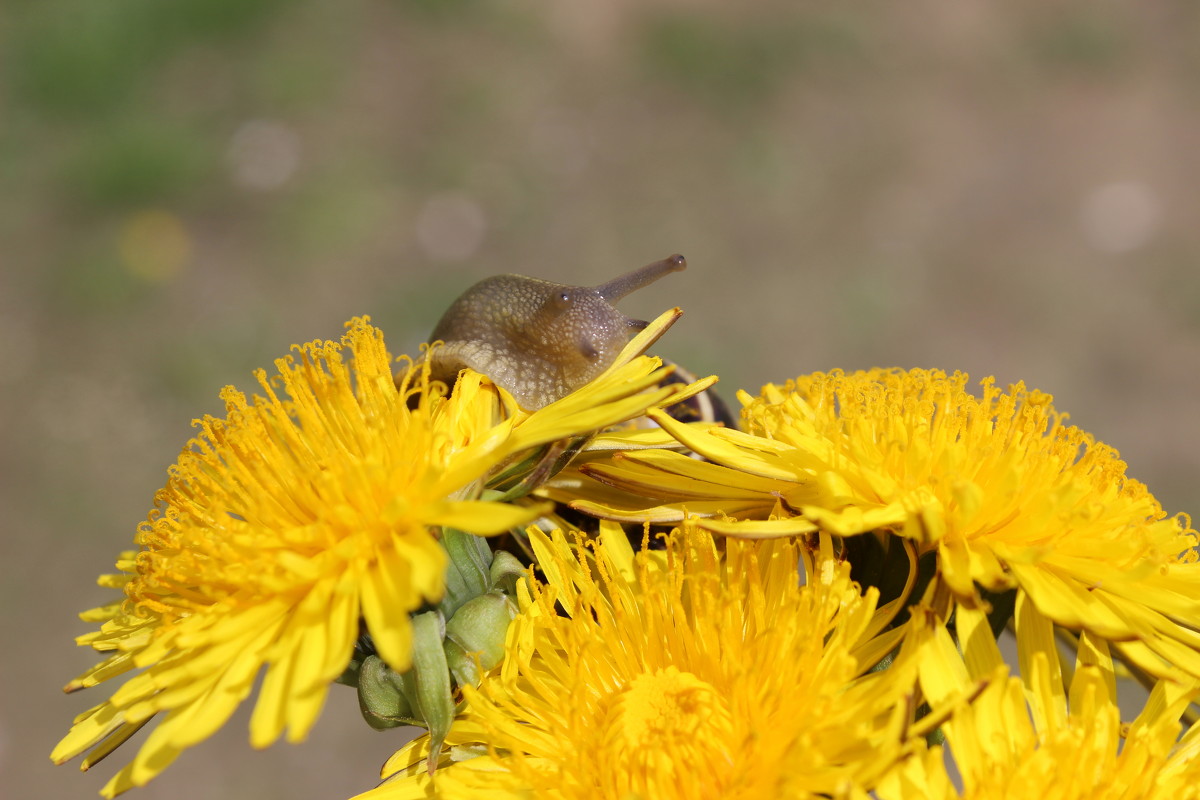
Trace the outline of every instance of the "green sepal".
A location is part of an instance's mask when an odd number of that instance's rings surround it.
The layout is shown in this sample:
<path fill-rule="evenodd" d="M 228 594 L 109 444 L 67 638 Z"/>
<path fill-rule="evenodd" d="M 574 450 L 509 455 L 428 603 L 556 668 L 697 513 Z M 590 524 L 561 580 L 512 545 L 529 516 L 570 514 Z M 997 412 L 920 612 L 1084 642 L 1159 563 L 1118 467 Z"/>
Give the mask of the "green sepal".
<path fill-rule="evenodd" d="M 463 606 L 446 625 L 444 648 L 448 666 L 458 685 L 477 685 L 480 677 L 480 668 L 486 670 L 496 666 L 503 660 L 508 626 L 517 611 L 511 600 L 500 592 L 489 592 L 473 599 Z"/>
<path fill-rule="evenodd" d="M 459 644 L 453 640 L 448 639 L 443 642 L 443 648 L 450 673 L 456 685 L 461 686 L 467 685 L 478 686 L 482 678 L 482 672 L 476 654 L 468 652 Z"/>
<path fill-rule="evenodd" d="M 453 615 L 454 611 L 475 594 L 469 585 L 467 579 L 452 559 L 447 565 L 445 573 L 445 588 L 442 598 L 437 604 L 438 609 L 445 615 Z"/>
<path fill-rule="evenodd" d="M 417 614 L 412 617 L 413 641 L 411 674 L 415 680 L 415 690 L 410 696 L 430 734 L 430 751 L 429 766 L 431 773 L 455 714 L 455 704 L 451 688 L 450 675 L 443 646 L 446 629 L 443 615 L 437 610 Z"/>
<path fill-rule="evenodd" d="M 449 563 L 447 570 L 446 592 L 438 607 L 447 618 L 451 617 L 465 601 L 489 590 L 489 567 L 492 562 L 492 551 L 487 542 L 481 537 L 450 528 L 443 528 L 440 543 L 449 556 Z"/>
<path fill-rule="evenodd" d="M 493 591 L 498 590 L 511 597 L 516 597 L 516 585 L 519 580 L 527 575 L 527 568 L 513 555 L 506 551 L 496 551 L 489 570 L 489 586 Z"/>
<path fill-rule="evenodd" d="M 369 655 L 364 659 L 358 672 L 358 694 L 360 710 L 367 723 L 376 730 L 384 730 L 405 725 L 423 724 L 416 715 L 408 698 L 409 691 L 405 677 L 393 670 L 377 655 Z"/>
<path fill-rule="evenodd" d="M 457 564 L 470 585 L 476 587 L 478 593 L 486 590 L 488 569 L 493 557 L 491 549 L 482 537 L 451 528 L 444 528 L 441 541 L 454 563 Z"/>

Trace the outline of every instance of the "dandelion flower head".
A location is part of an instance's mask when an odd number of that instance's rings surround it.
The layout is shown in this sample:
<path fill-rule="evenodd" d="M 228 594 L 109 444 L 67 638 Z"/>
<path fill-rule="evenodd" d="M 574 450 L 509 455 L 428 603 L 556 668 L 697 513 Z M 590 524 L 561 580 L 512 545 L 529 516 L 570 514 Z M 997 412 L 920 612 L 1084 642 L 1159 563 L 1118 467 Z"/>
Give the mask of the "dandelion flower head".
<path fill-rule="evenodd" d="M 814 373 L 780 387 L 768 384 L 758 398 L 742 393 L 744 431 L 687 428 L 655 414 L 680 440 L 715 463 L 703 463 L 668 452 L 622 453 L 595 458 L 577 469 L 601 482 L 593 497 L 574 500 L 573 505 L 599 515 L 623 519 L 669 519 L 705 513 L 704 527 L 734 536 L 786 535 L 821 530 L 844 536 L 887 529 L 915 542 L 920 552 L 937 552 L 938 578 L 958 604 L 979 604 L 978 585 L 997 593 L 1015 588 L 1029 595 L 1040 611 L 1065 628 L 1086 630 L 1118 643 L 1123 655 L 1147 673 L 1161 677 L 1200 679 L 1200 635 L 1193 630 L 1200 615 L 1200 569 L 1195 550 L 1197 538 L 1186 515 L 1168 516 L 1143 484 L 1128 477 L 1116 451 L 1065 420 L 1048 395 L 1016 384 L 1003 391 L 987 378 L 978 397 L 967 388 L 968 375 L 928 370 L 878 369 L 852 373 Z M 627 494 L 618 499 L 611 486 Z"/>
<path fill-rule="evenodd" d="M 431 779 L 421 768 L 428 741 L 419 740 L 397 754 L 384 772 L 398 776 L 360 799 L 382 800 L 422 797 L 430 790 L 445 798 L 471 798 L 486 787 L 495 796 L 573 798 L 808 798 L 827 793 L 843 795 L 873 781 L 900 754 L 907 723 L 905 702 L 915 674 L 905 666 L 864 676 L 876 659 L 871 638 L 885 622 L 876 612 L 874 591 L 863 596 L 849 578 L 848 566 L 790 540 L 724 542 L 690 526 L 666 539 L 666 549 L 632 552 L 622 533 L 607 525 L 592 553 L 558 533 L 530 532 L 547 583 L 533 583 L 522 598 L 522 611 L 509 630 L 509 659 L 468 696 L 468 705 L 447 739 L 459 753 L 485 749 L 488 754 L 442 767 Z M 803 586 L 797 566 L 807 561 L 808 583 Z"/>
<path fill-rule="evenodd" d="M 135 758 L 101 790 L 108 797 L 152 779 L 186 749 L 213 734 L 248 695 L 261 669 L 266 671 L 250 723 L 251 744 L 264 748 L 286 732 L 289 741 L 303 740 L 322 708 L 330 684 L 346 667 L 363 627 L 383 660 L 398 672 L 410 666 L 410 612 L 443 596 L 447 558 L 436 537 L 440 525 L 487 536 L 527 524 L 545 509 L 478 499 L 490 472 L 536 447 L 627 419 L 683 391 L 655 389 L 659 361 L 631 353 L 586 389 L 534 413 L 520 411 L 508 395 L 476 372 L 464 371 L 452 396 L 421 367 L 409 368 L 398 387 L 382 333 L 365 318 L 354 319 L 341 341 L 315 341 L 276 361 L 277 374 L 256 373 L 263 394 L 250 398 L 229 386 L 223 393 L 226 417 L 198 420 L 200 432 L 183 451 L 135 539 L 141 550 L 122 555 L 116 575 L 104 576 L 100 583 L 123 590 L 123 598 L 82 615 L 101 627 L 77 641 L 110 655 L 67 686 L 70 692 L 140 669 L 106 701 L 80 716 L 50 757 L 60 763 L 90 749 L 83 770 L 101 760 L 156 715 L 163 715 Z M 660 334 L 670 320 L 656 322 Z"/>
<path fill-rule="evenodd" d="M 882 780 L 875 790 L 881 800 L 997 800 L 1016 797 L 1047 797 L 1056 800 L 1103 800 L 1117 796 L 1129 800 L 1200 799 L 1200 728 L 1194 726 L 1181 737 L 1180 716 L 1200 691 L 1164 681 L 1157 682 L 1138 718 L 1125 727 L 1117 704 L 1115 668 L 1105 641 L 1084 633 L 1073 673 L 1068 679 L 1061 667 L 1050 622 L 1036 614 L 1025 599 L 1018 603 L 1015 626 L 1022 646 L 1021 678 L 1010 677 L 982 613 L 961 610 L 958 620 L 962 654 L 943 627 L 930 627 L 922 651 L 920 683 L 935 707 L 977 682 L 986 688 L 968 705 L 956 709 L 942 728 L 961 779 L 961 792 L 951 781 L 940 746 L 915 754 Z"/>

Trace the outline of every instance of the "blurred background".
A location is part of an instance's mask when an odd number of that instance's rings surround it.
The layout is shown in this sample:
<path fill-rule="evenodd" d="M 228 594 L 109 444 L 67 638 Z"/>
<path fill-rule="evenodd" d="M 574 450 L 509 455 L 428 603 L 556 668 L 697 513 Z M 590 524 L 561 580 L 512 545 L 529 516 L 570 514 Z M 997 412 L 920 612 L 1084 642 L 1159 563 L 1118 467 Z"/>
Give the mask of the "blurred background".
<path fill-rule="evenodd" d="M 111 597 L 94 583 L 131 539 L 198 415 L 221 412 L 217 391 L 227 383 L 252 388 L 251 372 L 306 340 L 337 337 L 351 315 L 372 314 L 395 352 L 414 352 L 452 298 L 477 279 L 503 271 L 592 285 L 678 250 L 691 266 L 622 302 L 622 310 L 645 319 L 676 303 L 688 312 L 658 350 L 701 374 L 720 373 L 725 394 L 815 370 L 893 365 L 953 368 L 1048 390 L 1077 423 L 1116 448 L 1170 511 L 1200 511 L 1200 7 L 1185 0 L 858 3 L 478 0 L 6 0 L 0 15 L 0 583 L 0 796 L 91 798 L 132 750 L 84 775 L 47 757 L 75 714 L 108 697 L 106 687 L 65 698 L 58 688 L 97 660 L 71 640 L 90 629 L 74 615 Z M 338 686 L 308 743 L 251 751 L 243 712 L 134 798 L 344 798 L 369 787 L 398 739 L 365 727 L 351 691 Z"/>

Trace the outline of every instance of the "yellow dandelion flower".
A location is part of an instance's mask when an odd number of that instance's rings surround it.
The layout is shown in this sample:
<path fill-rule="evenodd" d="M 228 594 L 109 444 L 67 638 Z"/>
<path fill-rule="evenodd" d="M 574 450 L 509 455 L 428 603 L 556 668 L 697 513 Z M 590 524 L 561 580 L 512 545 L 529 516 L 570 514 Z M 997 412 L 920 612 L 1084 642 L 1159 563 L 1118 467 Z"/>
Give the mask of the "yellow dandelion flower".
<path fill-rule="evenodd" d="M 1018 603 L 1017 634 L 1022 641 L 1021 679 L 1009 678 L 983 614 L 964 610 L 958 620 L 963 652 L 961 658 L 944 627 L 929 626 L 921 665 L 921 686 L 936 706 L 980 679 L 990 684 L 971 704 L 958 708 L 943 727 L 951 756 L 961 776 L 963 791 L 956 790 L 947 772 L 941 747 L 915 754 L 882 780 L 875 789 L 880 800 L 1003 800 L 1021 797 L 1047 797 L 1056 800 L 1174 800 L 1200 797 L 1200 728 L 1194 727 L 1180 739 L 1179 716 L 1198 692 L 1166 682 L 1158 683 L 1138 718 L 1125 730 L 1118 710 L 1113 663 L 1104 641 L 1086 634 L 1067 691 L 1049 622 L 1030 610 L 1028 601 Z"/>
<path fill-rule="evenodd" d="M 107 700 L 81 715 L 50 756 L 58 764 L 90 749 L 83 770 L 105 757 L 157 714 L 163 717 L 135 756 L 101 791 L 107 797 L 150 781 L 188 747 L 213 734 L 248 695 L 260 670 L 267 668 L 250 724 L 251 744 L 264 748 L 286 732 L 289 741 L 303 740 L 321 710 L 329 684 L 347 667 L 362 622 L 382 659 L 399 672 L 410 666 L 410 611 L 443 595 L 446 556 L 437 539 L 437 525 L 487 536 L 530 523 L 544 508 L 477 500 L 490 474 L 546 443 L 619 423 L 698 388 L 660 387 L 659 360 L 637 355 L 679 315 L 676 310 L 657 319 L 600 378 L 572 395 L 532 413 L 519 410 L 511 397 L 478 374 L 466 370 L 450 397 L 422 369 L 410 369 L 398 388 L 381 332 L 364 317 L 353 320 L 341 342 L 316 341 L 275 362 L 279 374 L 256 373 L 264 395 L 251 398 L 229 386 L 222 395 L 228 409 L 224 419 L 205 417 L 156 498 L 156 509 L 136 533 L 140 551 L 125 554 L 101 584 L 124 590 L 124 598 L 81 615 L 101 627 L 77 641 L 112 655 L 65 687 L 76 691 L 140 669 Z"/>
<path fill-rule="evenodd" d="M 843 536 L 888 529 L 915 542 L 921 552 L 937 552 L 938 578 L 960 605 L 978 604 L 977 584 L 995 592 L 1016 588 L 1059 625 L 1115 641 L 1123 657 L 1152 676 L 1200 679 L 1200 567 L 1196 554 L 1197 535 L 1186 515 L 1168 517 L 1144 485 L 1127 477 L 1115 450 L 1073 426 L 1051 405 L 1051 396 L 1017 384 L 1004 391 L 985 379 L 980 397 L 968 392 L 966 374 L 881 369 L 854 373 L 817 373 L 780 387 L 767 386 L 757 399 L 742 393 L 744 432 L 683 427 L 658 414 L 651 415 L 712 464 L 664 451 L 599 454 L 562 477 L 558 486 L 572 485 L 576 507 L 608 518 L 670 520 L 689 514 L 713 516 L 702 525 L 734 536 L 772 536 L 822 530 Z M 595 491 L 585 488 L 581 475 L 601 481 Z M 570 501 L 553 485 L 546 492 L 551 498 Z"/>
<path fill-rule="evenodd" d="M 358 800 L 399 800 L 422 797 L 473 798 L 486 788 L 488 797 L 619 798 L 759 798 L 858 797 L 901 753 L 908 732 L 915 666 L 903 656 L 890 670 L 863 675 L 893 644 L 878 645 L 873 636 L 891 619 L 888 611 L 876 612 L 874 589 L 863 596 L 850 580 L 848 564 L 832 559 L 829 539 L 815 555 L 792 540 L 718 542 L 710 534 L 688 526 L 667 538 L 665 551 L 643 550 L 635 556 L 620 530 L 605 523 L 593 555 L 584 555 L 557 531 L 549 538 L 534 529 L 529 533 L 548 583 L 521 584 L 521 613 L 509 628 L 507 661 L 483 680 L 452 727 L 441 767 L 432 777 L 423 769 L 430 742 L 423 737 L 396 754 L 383 771 L 396 777 Z M 799 564 L 806 563 L 807 584 L 801 585 Z"/>

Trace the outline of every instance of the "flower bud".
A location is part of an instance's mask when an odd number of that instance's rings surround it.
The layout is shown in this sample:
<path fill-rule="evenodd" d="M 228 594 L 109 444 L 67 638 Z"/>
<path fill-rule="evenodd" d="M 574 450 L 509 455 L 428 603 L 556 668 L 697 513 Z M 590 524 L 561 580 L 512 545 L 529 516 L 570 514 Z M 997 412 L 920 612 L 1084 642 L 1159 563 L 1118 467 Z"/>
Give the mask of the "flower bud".
<path fill-rule="evenodd" d="M 490 669 L 503 661 L 505 640 L 509 623 L 515 615 L 516 609 L 511 600 L 499 591 L 492 591 L 474 598 L 462 606 L 446 626 L 445 651 L 448 667 L 459 685 L 477 685 L 479 678 L 479 669 Z"/>

